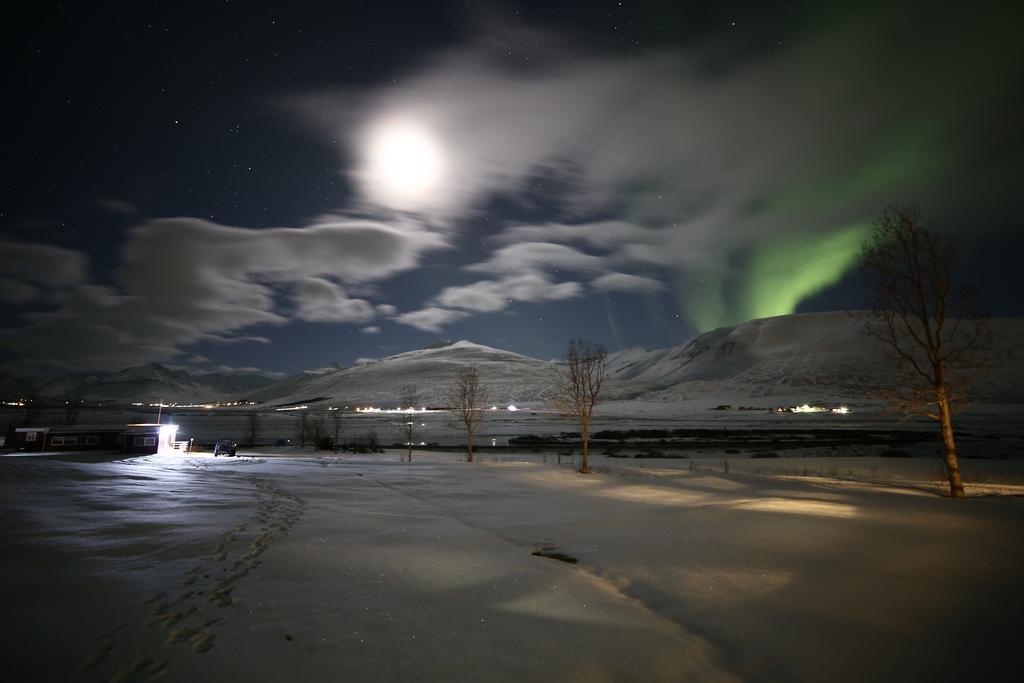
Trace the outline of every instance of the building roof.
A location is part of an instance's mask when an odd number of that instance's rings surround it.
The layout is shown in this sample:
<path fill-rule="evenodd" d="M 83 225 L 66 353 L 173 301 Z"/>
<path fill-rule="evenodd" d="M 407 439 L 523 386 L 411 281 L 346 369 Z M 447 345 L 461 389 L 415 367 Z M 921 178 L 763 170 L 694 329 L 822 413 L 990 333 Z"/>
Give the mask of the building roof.
<path fill-rule="evenodd" d="M 144 424 L 110 425 L 69 425 L 22 427 L 16 428 L 15 432 L 36 432 L 40 431 L 51 433 L 80 433 L 87 432 L 91 433 L 128 432 L 147 432 L 156 431 L 161 427 L 177 427 L 177 425 L 148 423 Z"/>

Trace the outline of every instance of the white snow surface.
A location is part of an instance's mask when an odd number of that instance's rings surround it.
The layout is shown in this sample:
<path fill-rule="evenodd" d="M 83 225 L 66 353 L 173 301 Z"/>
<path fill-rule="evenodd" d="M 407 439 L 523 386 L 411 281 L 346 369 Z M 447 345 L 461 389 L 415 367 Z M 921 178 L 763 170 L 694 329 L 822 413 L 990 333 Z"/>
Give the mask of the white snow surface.
<path fill-rule="evenodd" d="M 22 457 L 0 459 L 3 637 L 10 680 L 336 681 L 732 681 L 991 680 L 1013 664 L 1024 596 L 1024 498 L 981 498 L 953 501 L 914 489 L 843 485 L 830 481 L 625 465 L 594 476 L 520 457 L 467 464 L 451 453 L 415 453 L 413 463 L 400 463 L 396 455 L 285 457 L 265 453 L 261 457 L 153 456 L 124 460 Z M 530 554 L 537 551 L 577 558 L 577 565 Z"/>

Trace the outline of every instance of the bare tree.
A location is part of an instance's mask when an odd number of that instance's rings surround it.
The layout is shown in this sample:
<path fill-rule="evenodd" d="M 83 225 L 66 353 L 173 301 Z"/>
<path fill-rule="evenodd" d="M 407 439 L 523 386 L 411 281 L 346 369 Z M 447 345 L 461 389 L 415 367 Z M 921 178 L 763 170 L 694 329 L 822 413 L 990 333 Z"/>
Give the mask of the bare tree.
<path fill-rule="evenodd" d="M 487 388 L 481 383 L 476 365 L 466 367 L 461 367 L 455 370 L 453 382 L 449 387 L 445 397 L 447 409 L 461 424 L 466 433 L 467 462 L 473 462 L 473 441 L 474 433 L 486 414 Z"/>
<path fill-rule="evenodd" d="M 870 296 L 870 309 L 862 315 L 864 333 L 880 341 L 886 352 L 902 361 L 907 375 L 885 392 L 891 407 L 906 415 L 928 415 L 940 423 L 945 455 L 945 471 L 953 498 L 964 495 L 952 419 L 955 405 L 965 399 L 972 375 L 989 361 L 994 339 L 986 319 L 969 320 L 973 312 L 971 292 L 962 288 L 954 291 L 952 267 L 956 251 L 955 244 L 925 227 L 919 207 L 894 205 L 885 209 L 874 223 L 874 231 L 861 250 L 860 262 Z"/>
<path fill-rule="evenodd" d="M 396 428 L 401 435 L 407 448 L 407 453 L 406 458 L 410 463 L 412 460 L 412 451 L 415 441 L 425 424 L 419 421 L 414 411 L 409 410 L 404 413 L 404 418 L 395 424 Z"/>
<path fill-rule="evenodd" d="M 417 386 L 410 384 L 399 387 L 399 410 L 405 410 L 405 417 L 396 425 L 407 447 L 407 458 L 410 463 L 412 459 L 412 451 L 414 440 L 423 424 L 416 421 L 415 407 L 419 400 L 419 394 Z"/>
<path fill-rule="evenodd" d="M 21 409 L 22 417 L 25 426 L 34 426 L 34 423 L 42 418 L 43 410 L 43 405 L 39 399 L 40 391 L 39 383 L 35 380 L 27 379 L 17 381 L 19 394 L 18 403 Z"/>
<path fill-rule="evenodd" d="M 579 473 L 589 473 L 589 429 L 594 407 L 598 404 L 600 393 L 606 376 L 608 352 L 601 344 L 583 339 L 572 339 L 568 344 L 565 365 L 557 369 L 558 394 L 555 400 L 555 405 L 561 413 L 574 419 L 579 424 L 582 444 L 582 460 Z"/>
<path fill-rule="evenodd" d="M 250 446 L 255 446 L 262 430 L 263 422 L 262 416 L 257 411 L 252 411 L 247 414 L 247 429 Z"/>
<path fill-rule="evenodd" d="M 308 438 L 316 450 L 333 448 L 333 443 L 328 443 L 330 440 L 327 423 L 323 416 L 312 419 L 308 421 Z"/>
<path fill-rule="evenodd" d="M 406 383 L 399 388 L 399 409 L 414 409 L 420 400 L 418 386 Z"/>
<path fill-rule="evenodd" d="M 308 414 L 302 411 L 297 418 L 294 427 L 294 437 L 299 443 L 299 447 L 305 447 L 309 434 L 310 422 Z"/>
<path fill-rule="evenodd" d="M 72 425 L 76 424 L 80 415 L 83 402 L 79 396 L 74 396 L 65 401 L 63 408 L 64 411 L 65 425 Z"/>
<path fill-rule="evenodd" d="M 335 452 L 337 452 L 341 445 L 341 436 L 343 429 L 343 420 L 341 412 L 336 408 L 328 412 L 333 432 L 333 447 Z"/>

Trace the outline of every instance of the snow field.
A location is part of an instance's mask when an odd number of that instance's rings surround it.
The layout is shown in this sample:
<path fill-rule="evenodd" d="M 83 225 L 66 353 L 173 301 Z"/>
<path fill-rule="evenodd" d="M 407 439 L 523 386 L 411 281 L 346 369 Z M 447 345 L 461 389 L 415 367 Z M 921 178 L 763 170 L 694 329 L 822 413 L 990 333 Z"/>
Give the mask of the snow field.
<path fill-rule="evenodd" d="M 383 456 L 248 457 L 158 456 L 107 462 L 12 457 L 1 461 L 4 637 L 25 680 L 263 680 L 857 680 L 977 677 L 1007 665 L 1021 614 L 1024 499 L 1000 497 L 953 501 L 916 490 L 834 485 L 818 480 L 623 464 L 591 477 L 542 461 L 460 463 L 458 454 L 417 452 L 409 465 L 390 452 Z M 956 642 L 961 657 L 945 660 L 935 643 Z M 539 551 L 576 558 L 576 565 L 530 553 Z"/>

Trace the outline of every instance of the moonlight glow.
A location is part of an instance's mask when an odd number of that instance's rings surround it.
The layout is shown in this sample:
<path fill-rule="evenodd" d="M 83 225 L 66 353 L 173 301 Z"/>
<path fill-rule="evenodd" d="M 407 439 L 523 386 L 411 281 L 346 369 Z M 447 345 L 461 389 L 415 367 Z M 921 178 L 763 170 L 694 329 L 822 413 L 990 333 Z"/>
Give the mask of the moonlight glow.
<path fill-rule="evenodd" d="M 420 208 L 427 202 L 440 183 L 444 171 L 441 146 L 430 130 L 418 123 L 402 120 L 389 120 L 371 128 L 365 140 L 363 149 L 364 163 L 363 177 L 366 189 L 371 199 L 389 207 L 408 210 Z"/>

